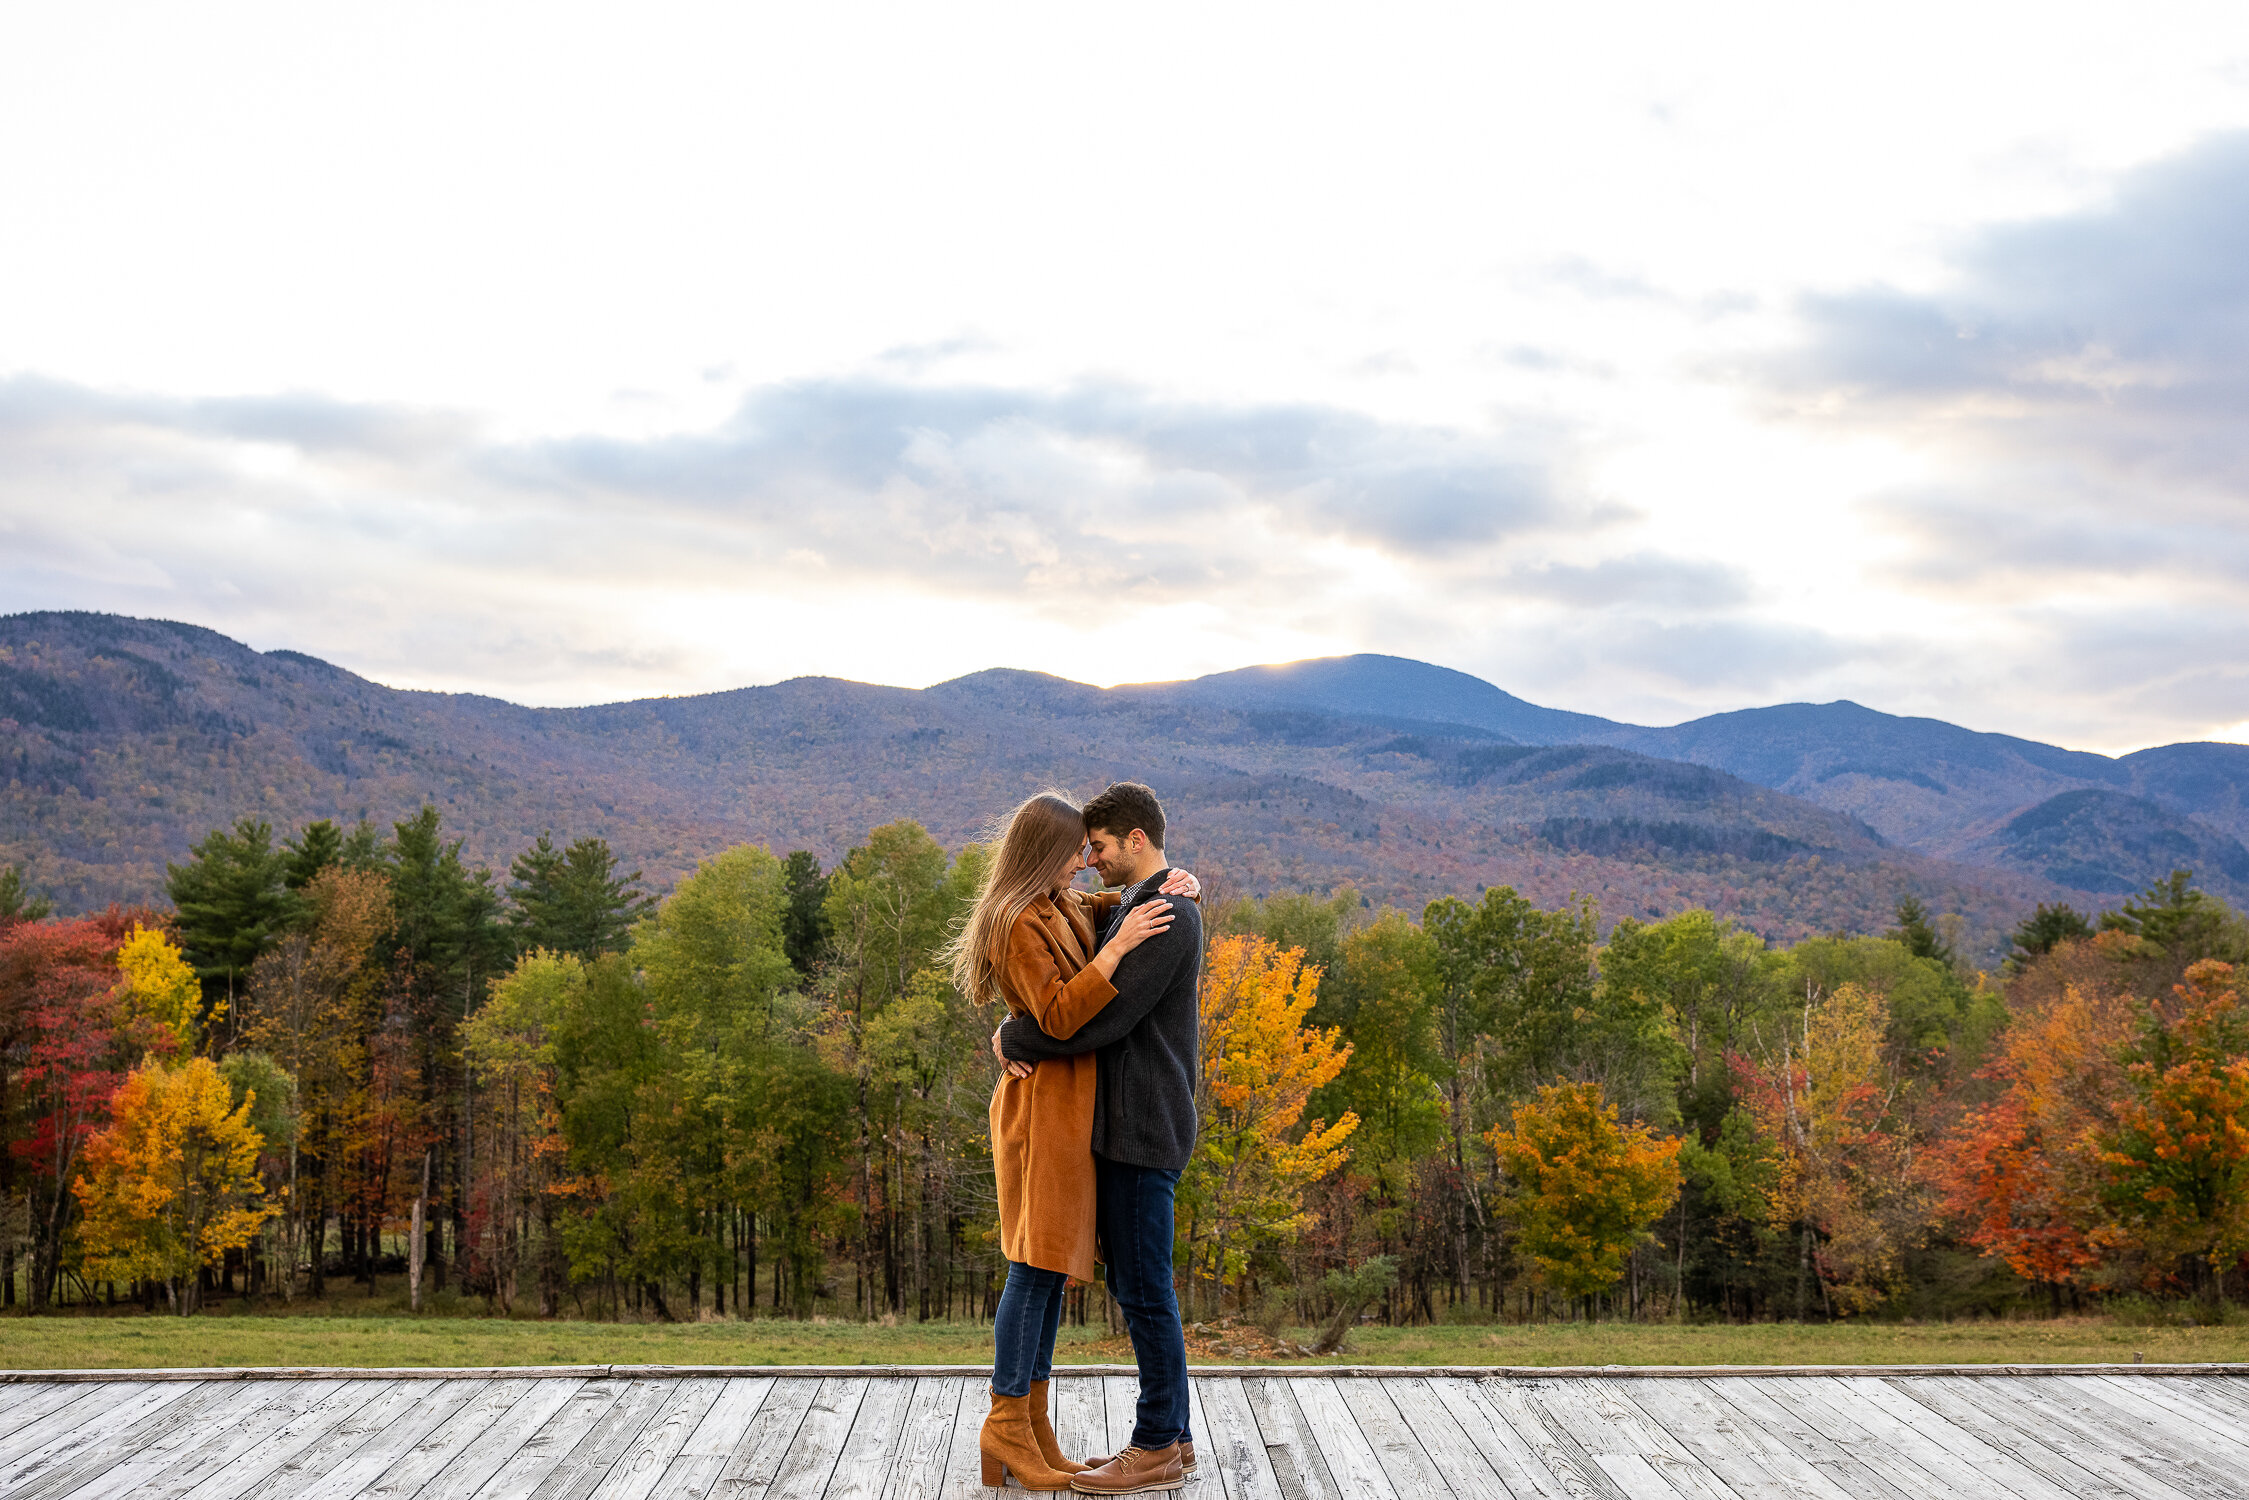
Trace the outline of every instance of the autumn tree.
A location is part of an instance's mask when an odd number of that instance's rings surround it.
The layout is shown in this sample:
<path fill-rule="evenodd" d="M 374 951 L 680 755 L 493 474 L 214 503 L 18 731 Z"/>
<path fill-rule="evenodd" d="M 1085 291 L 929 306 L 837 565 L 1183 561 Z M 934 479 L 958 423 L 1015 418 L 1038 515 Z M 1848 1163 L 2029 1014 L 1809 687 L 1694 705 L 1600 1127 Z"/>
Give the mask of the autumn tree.
<path fill-rule="evenodd" d="M 2104 1217 L 2100 1201 L 2107 1174 L 2098 1143 L 2124 1082 L 2122 1054 L 2145 1007 L 2123 991 L 2072 984 L 2049 1002 L 2026 1008 L 2009 1028 L 1984 1075 L 2001 1087 L 1996 1099 L 1965 1114 L 1945 1138 L 1935 1160 L 1942 1208 L 1969 1245 L 2004 1260 L 2019 1276 L 2048 1287 L 2058 1306 L 2062 1287 L 2089 1283 L 2105 1257 L 2097 1239 Z"/>
<path fill-rule="evenodd" d="M 250 975 L 241 1034 L 247 1045 L 264 1050 L 297 1084 L 300 1127 L 289 1148 L 287 1214 L 283 1222 L 286 1264 L 309 1263 L 314 1293 L 322 1292 L 329 1217 L 346 1214 L 354 1200 L 354 1161 L 363 1149 L 362 1129 L 373 1066 L 369 1045 L 384 1017 L 390 976 L 380 951 L 395 923 L 390 881 L 383 874 L 337 865 L 317 873 L 302 893 L 307 917 L 260 959 Z"/>
<path fill-rule="evenodd" d="M 169 1047 L 169 1033 L 133 1013 L 116 957 L 130 930 L 154 924 L 154 914 L 114 908 L 92 918 L 14 923 L 0 930 L 0 1116 L 10 1127 L 6 1155 L 0 1158 L 0 1187 L 20 1210 L 32 1258 L 28 1288 L 33 1308 L 50 1306 L 58 1294 L 76 1201 L 70 1189 L 85 1143 L 107 1118 L 108 1102 L 128 1071 L 154 1047 Z"/>
<path fill-rule="evenodd" d="M 1347 1112 L 1331 1125 L 1320 1119 L 1298 1128 L 1313 1093 L 1342 1073 L 1351 1055 L 1336 1028 L 1318 1029 L 1305 1024 L 1316 1003 L 1321 971 L 1304 964 L 1302 949 L 1283 950 L 1260 938 L 1231 935 L 1210 943 L 1199 994 L 1203 1052 L 1198 1145 L 1180 1185 L 1180 1211 L 1188 1264 L 1213 1295 L 1232 1282 L 1242 1302 L 1245 1278 L 1258 1251 L 1291 1240 L 1306 1223 L 1305 1189 L 1340 1166 L 1359 1117 Z"/>
<path fill-rule="evenodd" d="M 1904 1253 L 1923 1239 L 1934 1211 L 1912 1133 L 1896 1115 L 1903 1084 L 1886 1053 L 1891 1018 L 1885 996 L 1859 983 L 1846 983 L 1831 993 L 1807 996 L 1798 1023 L 1762 1040 L 1757 1057 L 1736 1059 L 1746 1105 L 1780 1159 L 1770 1209 L 1775 1227 L 1791 1227 L 1801 1236 L 1796 1314 L 1805 1315 L 1813 1280 L 1828 1310 L 1848 1314 L 1868 1310 L 1885 1299 L 1902 1274 Z"/>
<path fill-rule="evenodd" d="M 194 1051 L 202 988 L 178 947 L 163 932 L 136 924 L 120 947 L 116 960 L 123 978 L 129 1013 L 150 1023 L 162 1036 L 169 1051 L 182 1055 Z M 223 1009 L 213 1019 L 223 1017 Z"/>
<path fill-rule="evenodd" d="M 572 1021 L 586 989 L 586 963 L 575 955 L 533 950 L 493 986 L 485 1003 L 465 1022 L 461 1036 L 474 1081 L 477 1133 L 482 1145 L 469 1185 L 468 1241 L 464 1248 L 463 1281 L 484 1292 L 504 1313 L 512 1309 L 523 1270 L 533 1273 L 543 1317 L 558 1313 L 570 1266 L 554 1214 L 570 1172 L 557 1065 L 557 1034 Z"/>
<path fill-rule="evenodd" d="M 83 1207 L 82 1239 L 89 1279 L 159 1281 L 174 1311 L 184 1314 L 197 1310 L 202 1268 L 219 1264 L 225 1253 L 246 1246 L 273 1210 L 264 1205 L 257 1163 L 263 1142 L 250 1122 L 254 1099 L 237 1104 L 214 1062 L 194 1057 L 175 1069 L 153 1059 L 130 1073 L 110 1102 L 110 1123 L 89 1140 L 73 1188 Z"/>
<path fill-rule="evenodd" d="M 1674 1202 L 1679 1190 L 1678 1139 L 1657 1139 L 1644 1124 L 1623 1125 L 1597 1083 L 1560 1080 L 1515 1107 L 1510 1126 L 1494 1127 L 1487 1138 L 1511 1187 L 1509 1206 L 1521 1250 L 1530 1257 L 1543 1284 L 1567 1298 L 1591 1297 L 1614 1286 L 1622 1278 L 1630 1252 Z"/>
<path fill-rule="evenodd" d="M 2111 1124 L 2099 1137 L 2102 1158 L 2110 1170 L 2102 1199 L 2113 1217 L 2115 1237 L 2132 1245 L 2156 1275 L 2178 1269 L 2190 1287 L 2215 1301 L 2223 1274 L 2249 1253 L 2249 1015 L 2240 1002 L 2233 965 L 2207 958 L 2189 967 L 2171 1008 L 2149 1007 L 2137 1038 L 2125 1052 L 2127 1089 Z"/>

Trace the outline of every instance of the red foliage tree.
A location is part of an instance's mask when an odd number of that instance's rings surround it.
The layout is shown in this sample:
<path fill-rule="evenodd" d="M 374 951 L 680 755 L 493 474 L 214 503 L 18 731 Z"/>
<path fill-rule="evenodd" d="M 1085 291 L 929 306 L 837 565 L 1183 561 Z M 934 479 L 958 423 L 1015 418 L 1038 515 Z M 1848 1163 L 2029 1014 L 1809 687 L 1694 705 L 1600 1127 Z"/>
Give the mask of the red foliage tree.
<path fill-rule="evenodd" d="M 56 1297 L 73 1200 L 68 1186 L 86 1142 L 106 1121 L 109 1101 L 129 1069 L 151 1052 L 170 1052 L 177 1041 L 167 1029 L 133 1015 L 116 961 L 117 951 L 136 925 L 159 926 L 156 913 L 116 907 L 86 918 L 15 923 L 0 931 L 0 1126 L 7 1134 L 5 1159 L 0 1161 L 0 1195 L 26 1205 L 32 1254 L 30 1297 L 34 1309 L 50 1305 Z"/>

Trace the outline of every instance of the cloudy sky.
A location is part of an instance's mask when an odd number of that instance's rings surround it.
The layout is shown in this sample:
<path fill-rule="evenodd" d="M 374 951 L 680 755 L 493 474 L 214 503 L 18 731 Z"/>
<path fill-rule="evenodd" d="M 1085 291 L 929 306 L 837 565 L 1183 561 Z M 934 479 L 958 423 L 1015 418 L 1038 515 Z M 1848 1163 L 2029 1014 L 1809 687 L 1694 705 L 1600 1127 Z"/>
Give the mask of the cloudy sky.
<path fill-rule="evenodd" d="M 996 664 L 1113 683 L 1364 649 L 1455 665 L 1536 701 L 1653 724 L 1756 703 L 1839 698 L 2097 749 L 2249 735 L 2249 6 L 2229 5 L 919 6 L 226 5 L 12 6 L 0 25 L 0 611 L 80 607 L 177 618 L 326 657 L 385 682 L 570 704 L 829 674 L 916 686 Z"/>

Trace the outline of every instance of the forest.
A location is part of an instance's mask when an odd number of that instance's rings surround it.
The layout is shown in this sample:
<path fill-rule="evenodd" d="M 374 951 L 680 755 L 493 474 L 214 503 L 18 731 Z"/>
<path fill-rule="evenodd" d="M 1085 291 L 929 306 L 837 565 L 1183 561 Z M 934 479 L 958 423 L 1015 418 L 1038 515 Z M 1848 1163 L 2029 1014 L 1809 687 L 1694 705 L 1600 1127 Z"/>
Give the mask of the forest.
<path fill-rule="evenodd" d="M 996 1014 L 963 1001 L 937 956 L 977 889 L 986 849 L 948 850 L 912 821 L 877 826 L 835 864 L 743 844 L 706 860 L 658 902 L 599 838 L 539 839 L 499 871 L 471 867 L 432 806 L 384 831 L 318 820 L 284 835 L 255 818 L 213 831 L 167 872 L 168 904 L 57 917 L 16 870 L 0 878 L 0 1296 L 29 1312 L 109 1304 L 187 1314 L 221 1299 L 310 1304 L 404 1281 L 413 1304 L 479 1305 L 497 1315 L 635 1320 L 989 1318 L 1001 1280 L 986 1124 Z M 1546 908 L 1503 886 L 1389 910 L 1348 889 L 1242 898 L 1206 871 L 1201 1144 L 1180 1188 L 1177 1262 L 1188 1313 L 1337 1338 L 1348 1324 L 1603 1319 L 1837 1320 L 2039 1314 L 2153 1298 L 2217 1314 L 2241 1295 L 2249 1238 L 2249 922 L 2182 871 L 2101 913 L 2048 905 L 2024 913 L 2004 965 L 1979 971 L 1951 947 L 1958 925 L 1904 897 L 1888 930 L 1772 944 L 1702 909 L 1606 923 L 1588 899 Z M 1097 1285 L 1074 1293 L 1073 1317 L 1102 1316 Z"/>

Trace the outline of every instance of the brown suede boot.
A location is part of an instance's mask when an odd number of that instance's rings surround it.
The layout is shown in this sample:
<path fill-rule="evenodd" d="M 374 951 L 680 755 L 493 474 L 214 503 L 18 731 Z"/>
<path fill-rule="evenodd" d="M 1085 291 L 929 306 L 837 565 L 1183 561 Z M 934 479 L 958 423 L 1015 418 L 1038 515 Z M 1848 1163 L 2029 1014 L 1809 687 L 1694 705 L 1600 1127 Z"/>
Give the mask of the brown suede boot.
<path fill-rule="evenodd" d="M 1031 1383 L 1027 1403 L 1027 1410 L 1032 1430 L 1040 1451 L 1049 1468 L 1067 1474 L 1083 1472 L 1089 1465 L 1071 1460 L 1062 1454 L 1049 1416 L 1049 1381 L 1036 1380 Z"/>
<path fill-rule="evenodd" d="M 989 1488 L 1003 1487 L 1006 1474 L 1011 1471 L 1026 1490 L 1053 1491 L 1069 1489 L 1073 1475 L 1048 1467 L 1033 1434 L 1027 1409 L 1028 1396 L 1007 1397 L 994 1392 L 990 1411 L 979 1433 L 983 1483 Z"/>
<path fill-rule="evenodd" d="M 1178 1442 L 1159 1449 L 1147 1450 L 1128 1446 L 1103 1466 L 1071 1476 L 1070 1488 L 1081 1493 L 1101 1495 L 1122 1495 L 1181 1489 L 1186 1483 Z"/>

